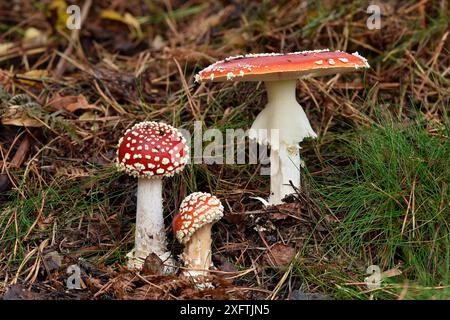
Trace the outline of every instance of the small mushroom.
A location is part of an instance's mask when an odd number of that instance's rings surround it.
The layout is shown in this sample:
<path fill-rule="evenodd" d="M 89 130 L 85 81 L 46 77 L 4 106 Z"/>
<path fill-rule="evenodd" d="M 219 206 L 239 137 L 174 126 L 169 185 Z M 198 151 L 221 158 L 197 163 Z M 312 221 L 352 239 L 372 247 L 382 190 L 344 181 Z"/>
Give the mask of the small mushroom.
<path fill-rule="evenodd" d="M 185 138 L 173 127 L 167 124 L 158 122 L 140 122 L 125 132 L 124 136 L 120 139 L 117 152 L 117 169 L 138 178 L 135 241 L 135 247 L 128 255 L 128 268 L 140 270 L 145 260 L 150 253 L 156 253 L 166 266 L 165 271 L 169 272 L 173 271 L 174 263 L 170 253 L 167 249 L 163 213 L 162 182 L 163 177 L 169 177 L 183 170 L 188 160 L 188 149 Z"/>
<path fill-rule="evenodd" d="M 276 53 L 256 54 L 251 54 L 228 58 L 217 62 L 200 71 L 196 76 L 196 82 L 207 81 L 221 82 L 232 81 L 265 81 L 268 97 L 268 102 L 266 106 L 257 117 L 251 127 L 250 138 L 257 140 L 259 144 L 271 144 L 271 183 L 269 204 L 280 204 L 287 195 L 294 192 L 290 182 L 298 189 L 300 185 L 300 164 L 299 143 L 306 137 L 316 138 L 316 134 L 312 128 L 304 111 L 296 99 L 296 84 L 298 78 L 312 77 L 349 72 L 369 67 L 368 61 L 357 53 L 350 54 L 343 51 L 315 50 L 283 54 Z M 272 129 L 278 130 L 278 139 L 272 136 Z M 259 130 L 264 130 L 266 134 L 260 134 Z"/>
<path fill-rule="evenodd" d="M 195 192 L 186 197 L 181 203 L 179 211 L 173 221 L 173 231 L 178 241 L 185 245 L 184 250 L 181 256 L 186 268 L 184 275 L 193 277 L 198 276 L 204 276 L 208 275 L 208 269 L 212 266 L 211 257 L 211 226 L 223 217 L 223 206 L 218 198 L 208 193 L 199 192 Z"/>

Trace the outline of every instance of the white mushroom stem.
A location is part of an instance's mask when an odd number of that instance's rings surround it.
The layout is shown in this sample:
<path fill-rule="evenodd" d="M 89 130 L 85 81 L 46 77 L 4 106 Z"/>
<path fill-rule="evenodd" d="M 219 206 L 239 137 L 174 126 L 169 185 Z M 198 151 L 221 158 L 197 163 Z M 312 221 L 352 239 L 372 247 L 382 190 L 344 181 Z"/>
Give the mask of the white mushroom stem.
<path fill-rule="evenodd" d="M 279 204 L 285 196 L 294 192 L 292 185 L 298 188 L 300 187 L 300 156 L 298 147 L 294 146 L 287 146 L 282 144 L 278 150 L 272 148 L 270 155 L 271 171 L 270 191 L 269 204 Z"/>
<path fill-rule="evenodd" d="M 271 187 L 269 203 L 273 205 L 282 203 L 282 199 L 286 196 L 294 192 L 290 180 L 295 187 L 300 188 L 300 163 L 299 144 L 305 137 L 318 137 L 312 128 L 304 111 L 296 99 L 296 80 L 284 80 L 282 81 L 266 81 L 265 84 L 267 89 L 268 101 L 267 105 L 256 118 L 251 128 L 253 133 L 258 132 L 258 130 L 266 130 L 267 135 L 250 135 L 250 138 L 257 139 L 259 144 L 271 144 Z M 273 130 L 277 130 L 278 136 L 274 134 Z"/>
<path fill-rule="evenodd" d="M 208 276 L 208 271 L 212 264 L 211 255 L 211 230 L 212 224 L 208 223 L 197 230 L 192 236 L 186 244 L 182 255 L 186 270 L 183 275 L 192 277 L 201 276 Z"/>
<path fill-rule="evenodd" d="M 163 212 L 162 185 L 162 179 L 154 178 L 155 179 L 138 178 L 137 201 L 136 223 L 135 232 L 135 248 L 128 255 L 128 267 L 132 269 L 141 269 L 146 257 L 151 253 L 157 254 L 164 264 L 167 274 L 172 271 L 174 263 L 167 249 Z"/>

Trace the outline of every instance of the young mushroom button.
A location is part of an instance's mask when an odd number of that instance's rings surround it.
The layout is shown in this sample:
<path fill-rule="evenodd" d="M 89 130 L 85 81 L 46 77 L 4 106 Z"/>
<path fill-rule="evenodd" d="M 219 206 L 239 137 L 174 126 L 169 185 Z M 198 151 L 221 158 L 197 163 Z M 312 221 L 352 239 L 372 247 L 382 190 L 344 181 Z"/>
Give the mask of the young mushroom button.
<path fill-rule="evenodd" d="M 304 111 L 295 98 L 296 80 L 300 78 L 320 76 L 353 71 L 370 67 L 367 60 L 356 53 L 351 54 L 339 51 L 331 52 L 327 50 L 315 50 L 282 54 L 277 53 L 257 54 L 251 54 L 233 57 L 217 62 L 200 71 L 196 76 L 196 82 L 209 81 L 219 82 L 232 81 L 264 81 L 267 90 L 268 102 L 266 106 L 257 117 L 251 127 L 249 137 L 258 141 L 259 144 L 271 144 L 271 150 L 270 158 L 271 164 L 271 193 L 269 199 L 269 204 L 279 204 L 286 195 L 294 192 L 291 182 L 296 188 L 300 188 L 300 165 L 299 144 L 304 138 L 317 136 L 312 128 Z"/>
<path fill-rule="evenodd" d="M 223 214 L 223 207 L 219 199 L 209 193 L 197 192 L 187 196 L 182 202 L 178 214 L 174 217 L 173 224 L 173 230 L 176 237 L 179 242 L 185 244 L 185 248 L 181 257 L 185 264 L 187 270 L 184 274 L 190 276 L 208 275 L 208 270 L 211 266 L 211 228 L 213 224 L 222 218 Z"/>
<path fill-rule="evenodd" d="M 173 127 L 167 124 L 158 122 L 141 122 L 128 129 L 120 140 L 117 152 L 117 169 L 138 178 L 137 205 L 135 240 L 135 248 L 128 255 L 128 267 L 132 269 L 140 269 L 149 253 L 156 253 L 167 266 L 166 271 L 169 272 L 173 270 L 173 261 L 166 247 L 166 239 L 163 216 L 162 182 L 162 178 L 171 176 L 183 170 L 188 160 L 188 149 L 185 138 Z"/>

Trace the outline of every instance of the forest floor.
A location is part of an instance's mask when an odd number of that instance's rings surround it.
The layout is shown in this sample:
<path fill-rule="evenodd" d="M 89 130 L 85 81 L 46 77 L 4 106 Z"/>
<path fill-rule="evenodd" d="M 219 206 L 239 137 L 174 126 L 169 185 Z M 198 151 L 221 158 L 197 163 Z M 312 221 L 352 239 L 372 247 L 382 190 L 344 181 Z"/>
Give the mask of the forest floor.
<path fill-rule="evenodd" d="M 382 1 L 381 29 L 368 30 L 367 1 L 287 1 L 278 4 L 274 1 L 86 1 L 79 3 L 84 18 L 80 31 L 68 30 L 66 7 L 76 1 L 51 0 L 0 2 L 0 295 L 7 299 L 450 299 L 449 154 L 449 10 L 447 1 Z M 181 174 L 164 180 L 165 211 L 169 248 L 177 255 L 183 249 L 174 238 L 169 224 L 183 198 L 194 191 L 210 192 L 220 198 L 225 207 L 224 218 L 213 226 L 213 261 L 216 267 L 209 278 L 215 289 L 197 290 L 190 280 L 176 275 L 163 276 L 156 271 L 136 273 L 126 269 L 126 253 L 133 248 L 137 180 L 115 171 L 114 160 L 118 141 L 127 128 L 143 120 L 162 121 L 193 132 L 195 121 L 201 121 L 203 129 L 248 129 L 267 101 L 263 85 L 251 82 L 195 84 L 193 75 L 216 60 L 244 53 L 290 52 L 325 48 L 361 53 L 372 67 L 364 72 L 299 80 L 296 95 L 319 138 L 302 142 L 302 187 L 285 205 L 266 208 L 255 197 L 267 198 L 270 177 L 260 175 L 261 164 L 189 164 Z M 81 290 L 67 290 L 67 268 L 73 264 L 81 268 Z M 365 281 L 367 267 L 377 265 L 381 272 L 381 286 L 369 288 Z"/>

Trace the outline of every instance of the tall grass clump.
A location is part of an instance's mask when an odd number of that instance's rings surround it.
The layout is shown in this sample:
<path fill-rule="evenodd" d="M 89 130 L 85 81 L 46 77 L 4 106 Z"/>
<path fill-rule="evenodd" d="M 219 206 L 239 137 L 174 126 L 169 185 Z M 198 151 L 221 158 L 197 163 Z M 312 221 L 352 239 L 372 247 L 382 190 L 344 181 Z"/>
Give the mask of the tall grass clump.
<path fill-rule="evenodd" d="M 389 118 L 382 117 L 375 125 L 358 131 L 354 136 L 342 138 L 343 154 L 338 156 L 345 158 L 347 164 L 339 167 L 334 166 L 335 172 L 331 183 L 328 175 L 326 183 L 318 178 L 315 182 L 319 195 L 326 207 L 340 218 L 340 222 L 335 225 L 333 244 L 353 255 L 362 257 L 366 264 L 378 264 L 382 270 L 398 266 L 404 273 L 396 279 L 424 286 L 448 286 L 449 274 L 449 188 L 448 190 L 450 143 L 448 136 L 449 128 L 448 123 L 432 128 L 426 121 L 418 120 L 411 123 L 396 123 Z"/>

